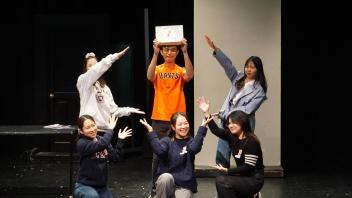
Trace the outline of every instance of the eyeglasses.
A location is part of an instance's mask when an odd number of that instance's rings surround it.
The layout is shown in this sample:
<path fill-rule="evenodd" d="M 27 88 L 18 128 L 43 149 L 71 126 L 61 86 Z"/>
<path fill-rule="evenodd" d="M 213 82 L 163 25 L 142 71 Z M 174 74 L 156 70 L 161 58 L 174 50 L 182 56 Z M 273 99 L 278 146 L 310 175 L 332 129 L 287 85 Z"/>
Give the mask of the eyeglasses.
<path fill-rule="evenodd" d="M 177 52 L 178 49 L 175 47 L 163 47 L 162 51 L 166 53 L 170 51 L 170 52 L 174 53 Z"/>

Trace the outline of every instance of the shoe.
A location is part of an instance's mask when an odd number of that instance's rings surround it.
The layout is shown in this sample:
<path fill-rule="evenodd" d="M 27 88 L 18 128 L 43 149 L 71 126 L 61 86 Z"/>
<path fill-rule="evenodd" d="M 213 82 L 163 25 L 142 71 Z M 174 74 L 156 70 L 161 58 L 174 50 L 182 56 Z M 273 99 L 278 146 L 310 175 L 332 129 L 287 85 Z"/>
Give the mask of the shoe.
<path fill-rule="evenodd" d="M 252 197 L 257 198 L 262 198 L 262 196 L 260 192 L 259 192 L 253 195 L 255 196 Z"/>

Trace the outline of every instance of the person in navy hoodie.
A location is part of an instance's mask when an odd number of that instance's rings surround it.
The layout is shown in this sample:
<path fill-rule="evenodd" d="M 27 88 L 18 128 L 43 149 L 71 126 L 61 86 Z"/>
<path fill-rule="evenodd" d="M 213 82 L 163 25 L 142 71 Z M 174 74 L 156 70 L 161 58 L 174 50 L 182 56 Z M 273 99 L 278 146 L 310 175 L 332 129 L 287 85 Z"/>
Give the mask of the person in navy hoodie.
<path fill-rule="evenodd" d="M 112 198 L 112 192 L 107 188 L 108 168 L 108 162 L 111 161 L 115 162 L 120 160 L 122 157 L 122 148 L 123 144 L 122 140 L 132 135 L 132 129 L 125 128 L 124 130 L 119 129 L 118 138 L 119 138 L 115 147 L 113 147 L 110 143 L 112 139 L 117 120 L 118 119 L 113 113 L 108 122 L 108 128 L 102 136 L 97 135 L 98 128 L 92 116 L 88 115 L 83 115 L 78 118 L 78 132 L 77 149 L 80 159 L 80 165 L 77 180 L 75 184 L 74 194 L 75 198 Z"/>
<path fill-rule="evenodd" d="M 190 136 L 190 126 L 186 114 L 179 112 L 177 112 L 172 115 L 170 120 L 171 126 L 170 131 L 170 135 L 159 139 L 151 126 L 147 122 L 144 118 L 139 121 L 145 126 L 149 133 L 148 133 L 153 151 L 160 159 L 157 171 L 156 192 L 156 198 L 167 198 L 171 197 L 180 198 L 188 198 L 193 196 L 193 193 L 197 193 L 197 184 L 194 165 L 195 155 L 200 152 L 203 144 L 203 141 L 206 135 L 207 129 L 206 127 L 212 118 L 204 119 L 195 137 Z"/>

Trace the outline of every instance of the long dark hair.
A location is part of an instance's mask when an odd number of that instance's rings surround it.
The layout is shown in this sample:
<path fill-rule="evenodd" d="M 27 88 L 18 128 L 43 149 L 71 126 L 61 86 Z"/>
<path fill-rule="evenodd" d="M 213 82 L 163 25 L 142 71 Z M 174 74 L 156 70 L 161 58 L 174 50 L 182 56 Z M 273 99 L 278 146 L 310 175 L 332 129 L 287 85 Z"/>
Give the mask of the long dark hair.
<path fill-rule="evenodd" d="M 83 64 L 83 73 L 87 72 L 87 64 L 88 60 L 92 59 L 96 59 L 98 62 L 98 60 L 94 53 L 90 52 L 92 53 L 87 53 L 84 59 Z M 104 78 L 103 77 L 102 75 L 98 80 L 99 83 L 101 88 L 105 88 L 104 87 L 106 84 L 106 82 Z"/>
<path fill-rule="evenodd" d="M 254 133 L 250 125 L 250 122 L 249 115 L 242 111 L 238 110 L 239 111 L 234 111 L 230 113 L 227 120 L 227 124 L 229 124 L 230 119 L 231 121 L 231 122 L 239 125 L 247 138 L 252 138 L 259 143 L 260 143 L 258 138 L 257 137 Z"/>
<path fill-rule="evenodd" d="M 173 113 L 170 119 L 170 124 L 174 127 L 176 127 L 176 122 L 178 117 L 182 116 L 185 117 L 188 122 L 189 122 L 189 120 L 186 114 L 182 112 L 176 112 L 174 113 Z M 175 137 L 176 136 L 176 132 L 173 130 L 171 126 L 170 127 L 169 132 L 169 136 L 173 141 Z M 189 134 L 190 136 L 190 133 Z"/>
<path fill-rule="evenodd" d="M 251 56 L 246 60 L 244 68 L 245 67 L 247 66 L 249 62 L 253 62 L 257 70 L 256 76 L 255 77 L 255 81 L 260 83 L 265 93 L 267 92 L 267 85 L 266 78 L 264 72 L 262 60 L 259 57 L 255 56 Z M 245 74 L 242 78 L 237 81 L 235 85 L 238 90 L 242 89 L 244 85 L 244 81 L 245 81 L 246 76 Z"/>
<path fill-rule="evenodd" d="M 77 121 L 77 125 L 79 130 L 83 131 L 84 122 L 87 120 L 90 120 L 94 122 L 95 124 L 95 121 L 93 117 L 89 115 L 83 115 L 79 117 Z M 78 132 L 77 134 L 77 138 L 83 137 L 82 136 L 82 134 Z"/>

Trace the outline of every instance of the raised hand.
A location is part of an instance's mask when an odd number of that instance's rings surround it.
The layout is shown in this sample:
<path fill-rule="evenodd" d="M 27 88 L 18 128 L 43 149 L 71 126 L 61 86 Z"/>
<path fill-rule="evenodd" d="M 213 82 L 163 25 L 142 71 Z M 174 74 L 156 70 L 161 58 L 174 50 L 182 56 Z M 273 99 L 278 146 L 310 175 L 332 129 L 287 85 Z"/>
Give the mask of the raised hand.
<path fill-rule="evenodd" d="M 212 39 L 206 34 L 205 35 L 204 34 L 205 38 L 206 41 L 209 46 L 210 47 L 214 50 L 218 49 L 217 48 L 214 43 Z"/>
<path fill-rule="evenodd" d="M 153 129 L 150 125 L 146 120 L 145 118 L 141 119 L 138 121 L 145 126 L 148 131 L 148 132 L 152 132 L 153 130 Z"/>
<path fill-rule="evenodd" d="M 205 96 L 203 96 L 199 97 L 196 101 L 196 102 L 198 106 L 203 112 L 204 113 L 209 113 L 209 109 L 210 105 L 209 106 L 209 101 L 206 101 L 204 97 Z"/>
<path fill-rule="evenodd" d="M 108 126 L 109 129 L 114 129 L 116 125 L 118 118 L 118 117 L 113 114 L 112 114 L 110 118 L 109 117 Z"/>
<path fill-rule="evenodd" d="M 129 48 L 129 46 L 127 47 L 123 50 L 117 53 L 118 58 L 120 58 L 126 53 Z"/>
<path fill-rule="evenodd" d="M 132 108 L 131 111 L 131 113 L 141 114 L 145 114 L 145 112 L 144 111 L 140 111 L 139 108 Z"/>
<path fill-rule="evenodd" d="M 181 41 L 181 49 L 183 53 L 186 53 L 187 51 L 188 44 L 186 39 L 184 37 Z"/>
<path fill-rule="evenodd" d="M 120 129 L 119 128 L 118 137 L 120 139 L 124 139 L 128 137 L 132 136 L 132 129 L 130 129 L 126 126 L 123 131 Z"/>
<path fill-rule="evenodd" d="M 203 118 L 201 126 L 205 127 L 213 118 L 214 117 L 208 116 L 210 117 Z"/>
<path fill-rule="evenodd" d="M 153 40 L 153 45 L 154 53 L 158 54 L 160 51 L 160 42 L 156 39 Z"/>

